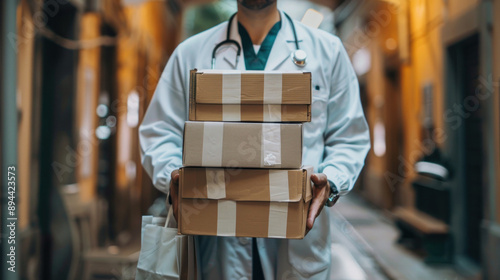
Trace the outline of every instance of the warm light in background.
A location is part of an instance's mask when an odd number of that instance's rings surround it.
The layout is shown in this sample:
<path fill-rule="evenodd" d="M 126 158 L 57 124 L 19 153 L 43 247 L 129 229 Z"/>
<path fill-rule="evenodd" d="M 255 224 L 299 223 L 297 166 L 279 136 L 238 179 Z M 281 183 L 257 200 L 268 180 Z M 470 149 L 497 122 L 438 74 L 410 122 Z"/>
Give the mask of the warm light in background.
<path fill-rule="evenodd" d="M 417 0 L 416 7 L 416 12 L 418 16 L 423 16 L 425 12 L 426 8 L 426 0 L 419 0 L 418 2 Z"/>
<path fill-rule="evenodd" d="M 139 94 L 134 89 L 129 95 L 127 101 L 127 123 L 129 127 L 135 127 L 138 125 L 139 121 Z"/>
<path fill-rule="evenodd" d="M 96 109 L 96 113 L 100 118 L 105 117 L 108 113 L 108 107 L 104 104 L 99 104 Z"/>
<path fill-rule="evenodd" d="M 355 71 L 358 76 L 361 76 L 365 74 L 370 70 L 371 66 L 371 57 L 370 53 L 366 48 L 362 48 L 355 52 L 352 58 L 352 60 L 353 66 Z"/>
<path fill-rule="evenodd" d="M 373 146 L 374 154 L 379 157 L 381 157 L 385 155 L 386 151 L 385 128 L 383 122 L 379 120 L 374 126 L 374 133 Z"/>
<path fill-rule="evenodd" d="M 393 51 L 397 49 L 397 41 L 393 38 L 389 38 L 385 41 L 385 45 L 387 49 Z"/>
<path fill-rule="evenodd" d="M 111 129 L 106 125 L 102 125 L 96 128 L 96 137 L 101 140 L 104 140 L 109 138 L 111 134 Z"/>

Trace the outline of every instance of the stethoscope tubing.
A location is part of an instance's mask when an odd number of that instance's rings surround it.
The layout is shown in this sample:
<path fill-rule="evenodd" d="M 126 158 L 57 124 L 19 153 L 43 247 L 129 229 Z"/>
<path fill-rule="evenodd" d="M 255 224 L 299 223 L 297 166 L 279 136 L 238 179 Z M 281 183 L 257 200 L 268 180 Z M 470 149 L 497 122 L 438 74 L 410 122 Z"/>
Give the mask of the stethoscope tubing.
<path fill-rule="evenodd" d="M 214 48 L 212 54 L 211 69 L 215 69 L 216 56 L 217 50 L 222 46 L 226 44 L 232 44 L 236 46 L 237 50 L 237 57 L 236 64 L 238 63 L 238 59 L 241 53 L 241 46 L 236 40 L 230 39 L 230 34 L 232 23 L 233 20 L 236 15 L 236 13 L 234 13 L 230 18 L 228 22 L 228 26 L 227 31 L 226 40 L 223 41 L 217 44 Z M 295 42 L 296 51 L 300 50 L 299 43 L 294 23 L 290 16 L 288 14 L 284 13 L 291 25 L 294 37 L 294 44 Z M 294 61 L 295 65 L 300 65 L 298 64 Z"/>

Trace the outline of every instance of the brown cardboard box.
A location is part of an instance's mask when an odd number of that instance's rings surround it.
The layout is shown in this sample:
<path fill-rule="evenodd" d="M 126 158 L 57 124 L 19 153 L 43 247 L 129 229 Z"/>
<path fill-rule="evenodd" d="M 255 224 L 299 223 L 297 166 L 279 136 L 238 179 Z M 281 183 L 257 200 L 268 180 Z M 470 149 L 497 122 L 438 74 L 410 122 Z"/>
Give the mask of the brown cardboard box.
<path fill-rule="evenodd" d="M 239 121 L 262 122 L 309 122 L 311 117 L 310 114 L 310 105 L 297 105 L 293 104 L 287 105 L 255 105 L 247 104 L 243 105 L 221 104 L 200 104 L 192 103 L 190 113 L 189 120 L 196 121 Z M 231 113 L 236 111 L 236 114 Z"/>
<path fill-rule="evenodd" d="M 295 72 L 284 73 L 273 71 L 246 71 L 224 70 L 191 70 L 190 85 L 190 99 L 189 120 L 194 121 L 244 121 L 267 122 L 309 122 L 311 117 L 311 73 Z"/>
<path fill-rule="evenodd" d="M 306 167 L 290 170 L 245 169 L 202 168 L 182 167 L 180 171 L 179 206 L 179 221 L 178 226 L 180 234 L 193 235 L 206 235 L 298 239 L 304 238 L 305 233 L 307 216 L 312 194 L 310 176 L 313 172 L 313 167 Z"/>
<path fill-rule="evenodd" d="M 214 122 L 189 122 L 185 122 L 183 148 L 183 165 L 194 167 L 233 167 L 256 168 L 300 168 L 302 160 L 302 124 L 256 123 Z"/>

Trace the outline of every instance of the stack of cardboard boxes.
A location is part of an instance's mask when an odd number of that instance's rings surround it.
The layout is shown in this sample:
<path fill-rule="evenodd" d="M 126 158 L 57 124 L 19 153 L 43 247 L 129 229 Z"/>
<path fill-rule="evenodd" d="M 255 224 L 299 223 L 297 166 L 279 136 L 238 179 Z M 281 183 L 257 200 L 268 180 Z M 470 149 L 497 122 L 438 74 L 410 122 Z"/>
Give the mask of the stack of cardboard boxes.
<path fill-rule="evenodd" d="M 311 121 L 311 74 L 301 72 L 286 72 L 208 70 L 200 71 L 192 70 L 190 80 L 189 121 L 184 124 L 183 167 L 180 171 L 179 206 L 179 230 L 180 234 L 250 237 L 292 238 L 299 239 L 304 237 L 308 209 L 312 196 L 310 176 L 313 171 L 312 167 L 302 167 L 302 122 Z"/>

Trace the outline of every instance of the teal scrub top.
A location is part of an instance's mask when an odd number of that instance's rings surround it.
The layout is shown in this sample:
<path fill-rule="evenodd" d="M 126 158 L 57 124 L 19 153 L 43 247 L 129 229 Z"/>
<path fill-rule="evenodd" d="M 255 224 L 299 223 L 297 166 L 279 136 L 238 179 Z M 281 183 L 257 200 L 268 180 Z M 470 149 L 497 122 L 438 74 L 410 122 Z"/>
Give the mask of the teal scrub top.
<path fill-rule="evenodd" d="M 238 21 L 238 28 L 242 43 L 243 50 L 246 70 L 264 70 L 270 54 L 271 50 L 279 31 L 281 28 L 281 21 L 279 21 L 271 28 L 266 37 L 262 43 L 259 50 L 256 55 L 253 44 L 249 35 L 245 28 Z"/>

